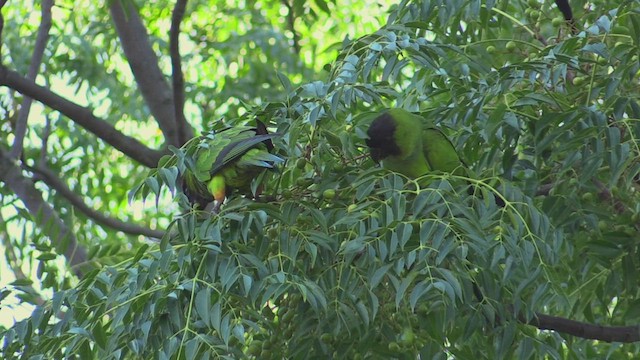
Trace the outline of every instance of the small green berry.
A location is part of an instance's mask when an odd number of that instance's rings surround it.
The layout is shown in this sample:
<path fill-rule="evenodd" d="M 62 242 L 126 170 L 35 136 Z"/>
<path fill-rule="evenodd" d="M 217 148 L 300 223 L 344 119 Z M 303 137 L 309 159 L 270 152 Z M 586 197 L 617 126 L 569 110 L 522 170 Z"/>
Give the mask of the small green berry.
<path fill-rule="evenodd" d="M 323 191 L 322 195 L 324 199 L 330 200 L 336 197 L 336 191 L 333 189 L 327 189 Z"/>

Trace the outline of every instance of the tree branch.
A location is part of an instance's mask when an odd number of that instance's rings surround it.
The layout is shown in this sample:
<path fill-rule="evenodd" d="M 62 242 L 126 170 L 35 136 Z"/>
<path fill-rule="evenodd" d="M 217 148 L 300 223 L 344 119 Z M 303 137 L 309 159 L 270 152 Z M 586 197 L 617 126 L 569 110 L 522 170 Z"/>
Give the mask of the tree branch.
<path fill-rule="evenodd" d="M 40 165 L 35 167 L 28 168 L 43 177 L 42 178 L 48 185 L 56 190 L 74 206 L 85 215 L 100 224 L 131 235 L 142 235 L 153 238 L 161 239 L 164 234 L 164 231 L 155 230 L 118 220 L 107 216 L 91 208 L 84 203 L 81 197 L 75 194 L 52 170 L 44 166 Z"/>
<path fill-rule="evenodd" d="M 44 234 L 46 234 L 57 249 L 62 252 L 78 277 L 80 277 L 84 274 L 83 267 L 87 260 L 87 254 L 85 248 L 77 243 L 77 239 L 67 226 L 60 218 L 57 213 L 48 203 L 44 201 L 41 194 L 35 187 L 32 181 L 23 176 L 22 169 L 11 160 L 5 150 L 0 147 L 0 179 L 11 191 L 15 193 L 24 204 L 33 218 Z"/>
<path fill-rule="evenodd" d="M 53 0 L 43 0 L 41 4 L 41 15 L 42 19 L 38 31 L 29 69 L 28 68 L 27 79 L 35 82 L 38 73 L 49 36 L 49 31 L 51 27 L 51 9 L 53 5 Z M 19 111 L 14 133 L 15 133 L 15 139 L 9 156 L 16 159 L 20 158 L 23 148 L 23 142 L 27 127 L 27 122 L 32 102 L 32 97 L 25 96 Z"/>
<path fill-rule="evenodd" d="M 134 6 L 130 3 L 126 10 L 122 8 L 122 1 L 111 1 L 110 11 L 124 52 L 137 84 L 144 99 L 165 137 L 167 143 L 179 147 L 181 143 L 179 136 L 179 129 L 184 127 L 185 135 L 191 138 L 194 134 L 187 123 L 177 124 L 175 117 L 175 109 L 171 90 L 158 64 L 158 59 L 149 42 L 147 31 L 140 19 Z"/>
<path fill-rule="evenodd" d="M 181 61 L 179 47 L 180 24 L 185 14 L 187 0 L 177 0 L 172 15 L 170 30 L 170 53 L 172 68 L 172 79 L 175 116 L 176 125 L 178 129 L 178 138 L 181 144 L 185 143 L 191 136 L 186 137 L 185 130 L 183 124 L 187 124 L 184 114 L 185 92 L 184 91 L 184 78 L 181 66 Z"/>
<path fill-rule="evenodd" d="M 80 106 L 58 95 L 50 90 L 35 83 L 23 77 L 18 73 L 0 65 L 0 85 L 9 87 L 38 101 L 60 112 L 87 130 L 91 132 L 126 155 L 144 165 L 150 167 L 156 167 L 159 159 L 163 154 L 163 152 L 151 149 L 146 146 L 134 138 L 124 135 L 111 124 L 94 116 L 90 109 Z"/>
<path fill-rule="evenodd" d="M 587 339 L 599 340 L 607 342 L 618 342 L 627 343 L 640 341 L 640 326 L 636 325 L 632 326 L 605 326 L 597 325 L 581 322 L 559 317 L 536 313 L 534 318 L 528 320 L 521 315 L 519 317 L 519 321 L 536 327 L 541 330 L 551 330 Z"/>

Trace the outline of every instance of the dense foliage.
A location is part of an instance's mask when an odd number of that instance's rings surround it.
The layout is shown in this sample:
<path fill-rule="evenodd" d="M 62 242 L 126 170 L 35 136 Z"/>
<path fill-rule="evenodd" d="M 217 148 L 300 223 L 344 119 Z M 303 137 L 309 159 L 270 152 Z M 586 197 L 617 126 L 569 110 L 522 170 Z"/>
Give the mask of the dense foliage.
<path fill-rule="evenodd" d="M 23 176 L 36 177 L 42 161 L 91 207 L 166 231 L 158 243 L 140 235 L 129 236 L 69 207 L 66 195 L 49 184 L 37 187 L 88 250 L 91 267 L 77 280 L 60 265 L 60 247 L 10 191 L 2 188 L 5 246 L 21 255 L 7 260 L 17 267 L 32 267 L 37 289 L 54 290 L 52 298 L 35 307 L 32 316 L 3 332 L 3 358 L 157 358 L 161 359 L 254 358 L 560 358 L 577 359 L 630 357 L 639 346 L 584 339 L 555 331 L 540 331 L 535 326 L 536 312 L 606 326 L 636 325 L 639 321 L 638 282 L 640 200 L 638 195 L 640 116 L 640 7 L 633 0 L 614 5 L 600 0 L 575 9 L 579 32 L 573 36 L 550 1 L 403 1 L 386 10 L 338 1 L 305 1 L 189 2 L 182 28 L 185 49 L 181 49 L 186 86 L 185 118 L 199 130 L 264 121 L 278 136 L 272 140 L 285 163 L 266 177 L 264 193 L 258 200 L 231 196 L 217 215 L 189 208 L 180 193 L 177 169 L 149 170 L 52 108 L 40 109 L 45 121 L 30 123 L 23 158 Z M 71 2 L 53 8 L 66 18 L 54 20 L 41 83 L 59 92 L 74 86 L 76 101 L 87 104 L 119 130 L 154 148 L 172 144 L 138 92 L 106 10 L 90 6 L 71 11 Z M 377 111 L 390 106 L 402 107 L 434 120 L 449 136 L 473 173 L 467 178 L 434 172 L 421 182 L 379 169 L 369 158 L 363 141 L 367 127 Z M 35 35 L 38 23 L 19 25 L 22 7 L 4 6 L 3 65 L 23 74 L 30 49 L 19 42 Z M 137 8 L 148 30 L 162 70 L 171 74 L 166 39 L 173 3 L 139 3 Z M 28 277 L 19 279 L 2 294 L 16 293 L 26 302 L 37 303 Z M 3 87 L 9 117 L 21 96 Z M 380 27 L 363 14 L 374 11 L 386 16 Z M 361 22 L 370 29 L 348 38 Z M 507 204 L 499 208 L 492 199 L 497 195 Z M 2 134 L 13 133 L 12 125 L 4 124 Z"/>

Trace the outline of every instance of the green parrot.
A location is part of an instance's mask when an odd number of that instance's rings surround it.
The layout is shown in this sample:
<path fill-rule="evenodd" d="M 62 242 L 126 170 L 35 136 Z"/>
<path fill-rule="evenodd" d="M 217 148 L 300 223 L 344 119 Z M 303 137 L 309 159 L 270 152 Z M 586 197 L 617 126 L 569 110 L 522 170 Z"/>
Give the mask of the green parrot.
<path fill-rule="evenodd" d="M 411 178 L 417 178 L 433 171 L 439 171 L 462 176 L 467 176 L 465 165 L 457 153 L 455 147 L 446 136 L 433 123 L 422 117 L 398 108 L 394 108 L 383 113 L 374 119 L 367 132 L 369 138 L 365 140 L 373 160 L 377 163 L 381 162 L 384 168 L 403 174 Z M 473 292 L 479 302 L 483 302 L 484 296 L 477 283 L 473 280 L 472 285 Z M 469 188 L 471 195 L 474 189 Z M 498 203 L 498 196 L 495 203 Z"/>
<path fill-rule="evenodd" d="M 430 121 L 420 116 L 398 108 L 393 108 L 379 115 L 372 123 L 367 131 L 368 137 L 365 141 L 370 150 L 371 157 L 377 163 L 381 163 L 384 168 L 400 173 L 410 178 L 417 178 L 427 174 L 432 171 L 438 171 L 460 176 L 468 176 L 467 168 L 457 152 L 454 146 L 444 133 Z M 495 203 L 500 207 L 504 207 L 506 202 L 499 196 L 495 196 Z M 474 194 L 473 188 L 469 188 L 469 194 Z"/>
<path fill-rule="evenodd" d="M 182 148 L 185 154 L 185 169 L 182 175 L 182 189 L 192 205 L 198 205 L 202 208 L 215 200 L 216 204 L 213 210 L 217 212 L 228 194 L 234 188 L 244 194 L 252 194 L 251 187 L 252 180 L 256 178 L 266 169 L 272 169 L 274 165 L 283 161 L 283 159 L 270 153 L 273 149 L 271 139 L 280 134 L 268 134 L 266 127 L 262 122 L 258 121 L 256 127 L 244 126 L 232 127 L 217 131 L 208 132 L 187 142 Z"/>
<path fill-rule="evenodd" d="M 381 163 L 384 168 L 403 174 L 411 178 L 417 178 L 433 171 L 440 171 L 462 176 L 466 175 L 465 166 L 449 139 L 432 123 L 426 119 L 402 109 L 394 108 L 383 113 L 374 120 L 368 129 L 366 143 L 370 149 L 371 158 L 377 163 Z"/>

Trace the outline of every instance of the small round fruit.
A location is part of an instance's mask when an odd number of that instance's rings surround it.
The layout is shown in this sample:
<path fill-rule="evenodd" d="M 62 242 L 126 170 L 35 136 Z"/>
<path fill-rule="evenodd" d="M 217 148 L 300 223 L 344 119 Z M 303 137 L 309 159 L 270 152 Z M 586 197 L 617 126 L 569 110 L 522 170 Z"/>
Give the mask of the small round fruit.
<path fill-rule="evenodd" d="M 575 77 L 572 82 L 574 86 L 582 86 L 586 82 L 587 78 L 586 76 L 578 76 L 580 77 Z"/>
<path fill-rule="evenodd" d="M 517 45 L 515 41 L 509 41 L 508 43 L 507 41 L 506 48 L 508 50 L 512 50 L 516 49 Z"/>
<path fill-rule="evenodd" d="M 302 170 L 303 169 L 304 169 L 307 163 L 307 160 L 303 158 L 300 158 L 296 161 L 295 166 L 295 167 Z"/>
<path fill-rule="evenodd" d="M 300 186 L 301 187 L 306 187 L 310 186 L 313 182 L 313 180 L 308 178 L 301 177 L 296 179 L 296 185 Z"/>
<path fill-rule="evenodd" d="M 388 349 L 391 351 L 395 352 L 399 352 L 401 349 L 400 345 L 396 342 L 392 342 L 388 344 Z"/>
<path fill-rule="evenodd" d="M 340 162 L 334 165 L 332 170 L 335 172 L 340 173 L 344 171 L 346 167 L 345 166 L 343 163 Z"/>
<path fill-rule="evenodd" d="M 411 345 L 414 343 L 415 339 L 415 335 L 412 329 L 410 328 L 405 328 L 402 333 L 400 339 L 400 343 L 404 345 Z"/>
<path fill-rule="evenodd" d="M 496 52 L 496 47 L 492 45 L 488 45 L 486 49 L 487 53 L 492 54 Z"/>
<path fill-rule="evenodd" d="M 248 348 L 248 354 L 251 355 L 256 356 L 260 355 L 260 354 L 262 350 L 262 341 L 258 340 L 253 340 L 255 341 L 252 341 Z"/>
<path fill-rule="evenodd" d="M 609 226 L 607 222 L 603 220 L 600 220 L 598 223 L 598 228 L 602 231 L 607 230 L 607 229 Z"/>
<path fill-rule="evenodd" d="M 557 17 L 552 20 L 552 25 L 555 27 L 559 27 L 566 21 L 561 17 Z"/>
<path fill-rule="evenodd" d="M 586 192 L 588 193 L 584 193 L 581 197 L 583 201 L 592 201 L 594 198 L 594 194 L 590 192 Z"/>
<path fill-rule="evenodd" d="M 355 204 L 350 204 L 347 209 L 347 212 L 350 213 L 356 210 L 357 209 L 357 205 Z"/>
<path fill-rule="evenodd" d="M 325 189 L 322 194 L 323 198 L 329 200 L 334 199 L 336 195 L 336 191 L 333 189 Z"/>

